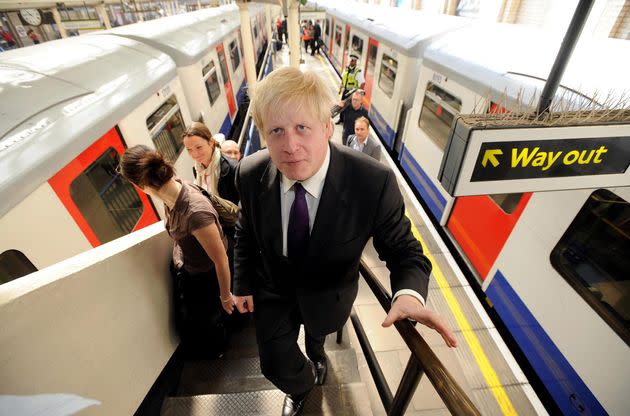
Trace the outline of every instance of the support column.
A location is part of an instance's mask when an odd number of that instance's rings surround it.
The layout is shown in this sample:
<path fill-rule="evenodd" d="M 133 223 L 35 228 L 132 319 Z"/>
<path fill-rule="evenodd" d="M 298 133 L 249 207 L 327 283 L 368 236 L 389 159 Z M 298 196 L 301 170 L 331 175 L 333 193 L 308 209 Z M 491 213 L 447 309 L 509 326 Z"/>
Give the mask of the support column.
<path fill-rule="evenodd" d="M 291 67 L 299 68 L 301 56 L 300 39 L 300 31 L 298 11 L 299 5 L 298 0 L 285 0 L 289 3 L 288 12 L 287 27 L 289 44 L 290 62 Z"/>
<path fill-rule="evenodd" d="M 241 26 L 241 38 L 243 42 L 243 50 L 248 88 L 253 88 L 257 81 L 257 75 L 255 66 L 254 45 L 253 47 L 252 33 L 250 21 L 250 16 L 247 2 L 243 1 L 237 1 L 239 11 Z"/>
<path fill-rule="evenodd" d="M 59 32 L 62 38 L 67 38 L 68 36 L 67 32 L 61 20 L 61 18 L 57 8 L 56 7 L 51 9 L 53 16 L 53 18 L 57 26 Z"/>
<path fill-rule="evenodd" d="M 457 0 L 446 0 L 445 2 L 445 6 L 444 10 L 445 14 L 450 15 L 455 15 L 456 10 L 457 6 Z"/>
<path fill-rule="evenodd" d="M 112 28 L 110 20 L 104 5 L 104 3 L 100 3 L 102 4 L 97 4 L 95 7 L 97 13 L 103 22 L 105 26 L 106 29 L 110 29 Z"/>

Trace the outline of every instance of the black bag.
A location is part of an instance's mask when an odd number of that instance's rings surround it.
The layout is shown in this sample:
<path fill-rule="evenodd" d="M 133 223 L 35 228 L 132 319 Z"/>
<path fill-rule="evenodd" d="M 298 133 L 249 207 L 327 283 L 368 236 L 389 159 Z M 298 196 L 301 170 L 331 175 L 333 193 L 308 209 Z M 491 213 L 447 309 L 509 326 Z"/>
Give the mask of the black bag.
<path fill-rule="evenodd" d="M 182 341 L 182 347 L 184 354 L 187 358 L 200 359 L 217 358 L 222 356 L 227 346 L 228 340 L 228 332 L 226 322 L 226 314 L 222 307 L 219 295 L 218 283 L 214 272 L 198 274 L 189 274 L 183 269 L 177 270 L 171 262 L 171 272 L 174 280 L 173 284 L 175 319 L 175 324 Z"/>

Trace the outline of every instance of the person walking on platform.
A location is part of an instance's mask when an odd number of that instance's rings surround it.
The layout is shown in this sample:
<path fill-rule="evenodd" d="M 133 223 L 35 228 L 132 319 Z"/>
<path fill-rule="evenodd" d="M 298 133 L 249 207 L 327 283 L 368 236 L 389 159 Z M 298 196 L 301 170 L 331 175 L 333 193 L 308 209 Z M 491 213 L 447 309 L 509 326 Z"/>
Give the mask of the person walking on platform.
<path fill-rule="evenodd" d="M 350 54 L 350 62 L 343 72 L 339 92 L 341 95 L 341 101 L 346 100 L 355 89 L 363 89 L 365 84 L 365 80 L 361 70 L 357 65 L 358 56 L 354 54 Z M 341 112 L 338 122 L 335 124 L 342 124 L 344 120 L 344 116 Z"/>
<path fill-rule="evenodd" d="M 360 68 L 357 65 L 358 56 L 354 54 L 350 54 L 350 61 L 348 65 L 343 72 L 342 75 L 341 86 L 340 84 L 339 92 L 341 95 L 341 99 L 343 100 L 347 98 L 352 90 L 357 89 L 363 89 L 365 84 L 365 79 Z"/>
<path fill-rule="evenodd" d="M 165 227 L 170 237 L 174 240 L 173 255 L 173 264 L 177 275 L 176 288 L 176 310 L 186 313 L 176 313 L 176 320 L 186 350 L 199 354 L 211 351 L 220 353 L 225 346 L 223 340 L 226 336 L 221 316 L 215 312 L 221 308 L 228 314 L 232 314 L 234 301 L 230 288 L 230 272 L 226 250 L 227 242 L 219 220 L 219 215 L 213 205 L 199 189 L 176 178 L 173 166 L 158 152 L 144 145 L 136 145 L 126 150 L 121 159 L 119 171 L 122 176 L 144 192 L 164 202 L 165 218 Z"/>
<path fill-rule="evenodd" d="M 366 117 L 360 117 L 356 119 L 355 124 L 354 134 L 348 137 L 348 147 L 356 150 L 376 159 L 374 160 L 380 161 L 381 155 L 381 148 L 379 143 L 369 137 L 370 126 L 369 121 Z"/>
<path fill-rule="evenodd" d="M 315 52 L 319 54 L 321 39 L 321 27 L 318 20 L 317 19 L 313 27 L 313 36 L 311 48 L 311 55 L 314 56 Z"/>
<path fill-rule="evenodd" d="M 314 386 L 325 384 L 328 366 L 324 345 L 326 335 L 340 330 L 347 321 L 358 290 L 358 267 L 363 250 L 371 237 L 378 254 L 388 265 L 394 301 L 382 326 L 391 326 L 396 320 L 413 319 L 438 331 L 450 348 L 456 346 L 456 338 L 439 315 L 424 307 L 432 264 L 423 254 L 421 244 L 414 238 L 394 173 L 387 167 L 350 149 L 329 142 L 334 129 L 329 110 L 334 100 L 325 82 L 315 73 L 288 67 L 275 70 L 252 90 L 251 108 L 254 120 L 267 144 L 267 150 L 260 151 L 240 161 L 236 179 L 242 207 L 236 234 L 234 291 L 237 308 L 242 313 L 253 311 L 262 373 L 285 394 L 282 416 L 295 416 L 302 412 L 306 398 Z M 305 327 L 306 359 L 297 343 L 300 325 Z"/>
<path fill-rule="evenodd" d="M 350 105 L 347 104 L 347 99 L 338 103 L 339 106 L 343 107 L 340 113 L 340 119 L 343 123 L 342 138 L 342 143 L 346 146 L 348 143 L 348 136 L 354 134 L 355 126 L 355 122 L 359 117 L 363 117 L 369 120 L 369 116 L 367 110 L 363 107 L 362 102 L 364 94 L 363 90 L 357 90 L 352 95 Z"/>

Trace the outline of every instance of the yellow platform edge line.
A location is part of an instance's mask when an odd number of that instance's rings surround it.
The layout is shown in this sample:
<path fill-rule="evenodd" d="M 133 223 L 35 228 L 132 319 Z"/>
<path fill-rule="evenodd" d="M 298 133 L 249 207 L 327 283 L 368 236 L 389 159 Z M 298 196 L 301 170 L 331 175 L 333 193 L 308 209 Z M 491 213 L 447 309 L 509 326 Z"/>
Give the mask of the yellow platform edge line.
<path fill-rule="evenodd" d="M 459 326 L 462 333 L 479 367 L 488 386 L 504 415 L 518 415 L 509 397 L 502 386 L 499 378 L 472 329 L 452 291 L 446 279 L 434 257 L 429 251 L 425 242 L 413 221 L 406 210 L 405 214 L 410 222 L 413 235 L 421 244 L 425 255 L 430 260 L 433 265 L 432 273 L 438 284 L 441 293 L 444 297 Z"/>

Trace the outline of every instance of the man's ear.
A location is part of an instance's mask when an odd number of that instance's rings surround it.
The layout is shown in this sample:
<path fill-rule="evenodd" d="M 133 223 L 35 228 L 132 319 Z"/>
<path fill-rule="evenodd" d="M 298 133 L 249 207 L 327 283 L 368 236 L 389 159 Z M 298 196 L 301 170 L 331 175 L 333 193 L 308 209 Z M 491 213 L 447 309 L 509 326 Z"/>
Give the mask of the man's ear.
<path fill-rule="evenodd" d="M 333 134 L 333 130 L 334 128 L 333 123 L 331 118 L 329 118 L 325 125 L 325 130 L 327 139 L 331 139 Z"/>

